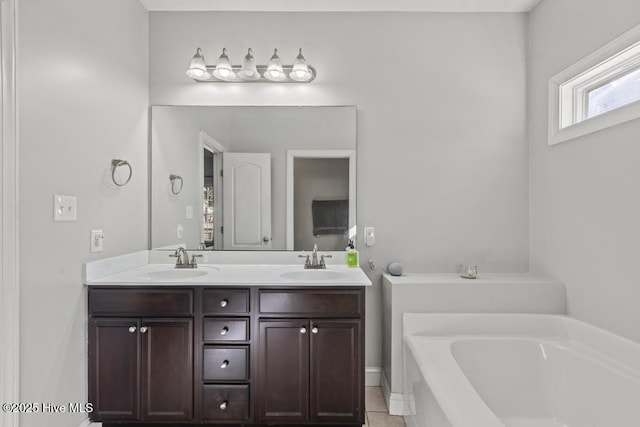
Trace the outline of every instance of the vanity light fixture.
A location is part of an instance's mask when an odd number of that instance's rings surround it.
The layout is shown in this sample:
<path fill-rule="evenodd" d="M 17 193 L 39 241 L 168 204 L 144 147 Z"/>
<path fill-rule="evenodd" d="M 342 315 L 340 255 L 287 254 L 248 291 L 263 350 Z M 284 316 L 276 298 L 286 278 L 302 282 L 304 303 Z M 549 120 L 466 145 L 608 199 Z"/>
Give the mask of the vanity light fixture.
<path fill-rule="evenodd" d="M 215 68 L 211 73 L 216 79 L 224 81 L 233 81 L 236 77 L 236 73 L 234 72 L 228 57 L 226 48 L 223 48 L 223 51 L 218 60 L 216 64 Z"/>
<path fill-rule="evenodd" d="M 244 80 L 260 80 L 260 75 L 257 68 L 253 54 L 253 50 L 249 47 L 247 55 L 244 58 L 242 67 L 239 73 L 238 72 L 238 77 Z"/>
<path fill-rule="evenodd" d="M 187 76 L 193 79 L 210 79 L 211 75 L 208 71 L 206 66 L 204 57 L 200 48 L 198 48 L 196 54 L 194 55 L 186 72 Z"/>
<path fill-rule="evenodd" d="M 247 82 L 300 83 L 308 83 L 314 80 L 316 76 L 316 70 L 308 65 L 300 49 L 293 65 L 283 65 L 276 48 L 267 66 L 261 65 L 256 65 L 252 49 L 249 48 L 241 66 L 231 64 L 225 47 L 215 66 L 206 65 L 202 50 L 198 48 L 186 72 L 187 76 L 198 82 L 228 82 L 243 83 Z"/>
<path fill-rule="evenodd" d="M 286 75 L 283 69 L 282 63 L 277 53 L 277 49 L 274 49 L 274 52 L 268 64 L 266 72 L 263 74 L 265 78 L 271 81 L 278 82 L 284 81 L 286 79 Z"/>

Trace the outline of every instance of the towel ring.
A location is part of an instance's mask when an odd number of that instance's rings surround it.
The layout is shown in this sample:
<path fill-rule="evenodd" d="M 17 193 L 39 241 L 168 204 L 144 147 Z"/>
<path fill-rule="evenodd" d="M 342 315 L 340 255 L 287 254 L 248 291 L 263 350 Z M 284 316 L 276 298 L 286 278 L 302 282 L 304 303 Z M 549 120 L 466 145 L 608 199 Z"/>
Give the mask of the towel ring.
<path fill-rule="evenodd" d="M 176 195 L 180 193 L 183 187 L 183 180 L 181 176 L 170 174 L 171 188 L 172 194 Z M 178 180 L 179 180 L 179 187 L 176 191 L 175 185 Z"/>
<path fill-rule="evenodd" d="M 132 168 L 128 161 L 119 159 L 113 159 L 111 163 L 112 167 L 112 171 L 111 175 L 113 183 L 118 186 L 123 186 L 127 184 L 130 180 L 132 176 Z M 116 169 L 121 166 L 127 166 L 129 170 L 128 176 L 126 180 L 124 182 L 120 183 L 116 180 L 115 175 Z"/>

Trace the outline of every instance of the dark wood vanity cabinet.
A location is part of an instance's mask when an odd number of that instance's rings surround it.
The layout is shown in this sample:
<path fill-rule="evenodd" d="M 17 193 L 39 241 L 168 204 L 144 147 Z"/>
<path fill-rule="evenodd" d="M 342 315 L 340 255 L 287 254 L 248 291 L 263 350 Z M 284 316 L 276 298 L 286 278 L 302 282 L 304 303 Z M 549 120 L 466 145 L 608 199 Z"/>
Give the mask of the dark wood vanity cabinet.
<path fill-rule="evenodd" d="M 95 406 L 91 416 L 91 421 L 189 421 L 193 419 L 193 344 L 192 291 L 182 290 L 175 292 L 165 289 L 156 291 L 127 289 L 123 290 L 91 289 L 89 295 L 89 401 Z M 159 300 L 172 306 L 166 308 L 166 313 L 181 314 L 186 317 L 145 317 L 160 315 L 164 310 L 159 305 Z"/>
<path fill-rule="evenodd" d="M 202 292 L 202 336 L 200 350 L 202 352 L 201 417 L 202 422 L 215 424 L 242 423 L 250 423 L 252 415 L 250 395 L 251 383 L 251 347 L 252 343 L 251 310 L 250 289 L 218 288 L 205 288 Z"/>
<path fill-rule="evenodd" d="M 270 290 L 260 291 L 259 353 L 257 394 L 259 421 L 266 423 L 311 423 L 360 424 L 364 423 L 363 345 L 364 341 L 362 323 L 364 294 L 362 290 L 326 289 L 292 290 Z"/>
<path fill-rule="evenodd" d="M 154 287 L 136 288 L 91 286 L 89 290 L 89 402 L 94 404 L 91 421 L 102 421 L 105 427 L 165 424 L 169 422 L 184 425 L 329 425 L 354 426 L 364 424 L 364 288 L 234 288 L 203 287 L 181 288 Z"/>

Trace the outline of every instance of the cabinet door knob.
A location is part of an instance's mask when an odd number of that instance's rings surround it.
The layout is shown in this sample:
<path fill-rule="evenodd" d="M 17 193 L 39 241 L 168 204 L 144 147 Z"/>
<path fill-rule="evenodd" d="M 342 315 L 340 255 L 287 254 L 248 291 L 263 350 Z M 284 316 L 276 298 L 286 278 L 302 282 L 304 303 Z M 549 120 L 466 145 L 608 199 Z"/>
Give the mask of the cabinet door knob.
<path fill-rule="evenodd" d="M 140 328 L 140 332 L 144 334 L 145 333 L 147 332 L 148 328 L 149 327 L 144 326 Z"/>
<path fill-rule="evenodd" d="M 299 331 L 301 334 L 305 334 L 307 332 L 307 328 L 305 327 L 301 327 Z"/>
<path fill-rule="evenodd" d="M 313 327 L 311 330 L 311 331 L 313 334 L 317 334 L 319 330 L 317 327 Z"/>
<path fill-rule="evenodd" d="M 128 332 L 130 333 L 134 333 L 136 330 L 137 329 L 136 326 L 132 326 L 128 328 Z"/>
<path fill-rule="evenodd" d="M 228 304 L 228 300 L 226 299 L 222 299 L 224 300 L 221 300 L 219 304 L 221 306 L 219 307 L 225 308 Z"/>
<path fill-rule="evenodd" d="M 226 335 L 229 331 L 229 329 L 226 325 L 225 328 L 224 326 L 220 332 L 220 335 Z"/>
<path fill-rule="evenodd" d="M 229 362 L 228 360 L 224 360 L 220 366 L 221 369 L 224 369 L 228 367 L 229 366 Z"/>
<path fill-rule="evenodd" d="M 223 401 L 219 406 L 222 411 L 223 409 L 223 411 L 227 409 L 228 403 L 227 401 Z"/>

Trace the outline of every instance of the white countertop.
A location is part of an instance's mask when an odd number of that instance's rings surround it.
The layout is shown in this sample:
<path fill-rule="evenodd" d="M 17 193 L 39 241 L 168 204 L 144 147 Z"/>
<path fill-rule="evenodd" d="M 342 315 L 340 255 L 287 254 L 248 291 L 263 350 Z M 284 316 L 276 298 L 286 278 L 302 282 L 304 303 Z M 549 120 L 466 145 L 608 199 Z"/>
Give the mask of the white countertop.
<path fill-rule="evenodd" d="M 282 286 L 369 286 L 373 284 L 360 267 L 351 268 L 340 264 L 328 264 L 326 269 L 315 270 L 305 269 L 302 264 L 241 264 L 237 263 L 223 264 L 202 263 L 196 268 L 176 269 L 173 263 L 149 263 L 149 255 L 144 251 L 86 264 L 85 272 L 85 283 L 89 286 L 104 286 L 108 285 L 129 286 L 151 285 L 158 286 L 247 286 L 251 285 Z"/>

